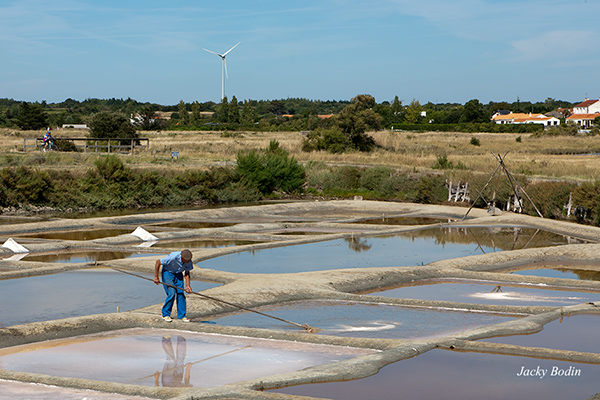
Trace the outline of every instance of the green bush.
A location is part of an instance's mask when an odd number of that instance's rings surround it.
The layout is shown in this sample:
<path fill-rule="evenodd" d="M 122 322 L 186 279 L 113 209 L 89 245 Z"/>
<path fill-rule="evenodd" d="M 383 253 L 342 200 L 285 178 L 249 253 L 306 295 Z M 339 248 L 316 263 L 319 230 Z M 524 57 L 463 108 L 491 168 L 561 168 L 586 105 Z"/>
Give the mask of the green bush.
<path fill-rule="evenodd" d="M 380 190 L 380 189 L 384 180 L 392 175 L 393 171 L 391 168 L 383 167 L 373 167 L 371 168 L 365 168 L 362 172 L 360 176 L 360 187 L 372 191 Z"/>
<path fill-rule="evenodd" d="M 476 146 L 480 146 L 480 142 L 478 138 L 474 137 L 472 137 L 470 141 L 470 144 Z"/>
<path fill-rule="evenodd" d="M 260 153 L 254 150 L 247 152 L 239 152 L 237 158 L 237 173 L 247 182 L 255 186 L 262 194 L 269 194 L 276 190 L 284 191 L 289 193 L 299 191 L 304 183 L 304 169 L 294 158 L 290 158 L 285 150 L 280 147 L 278 141 L 271 141 L 268 148 Z"/>
<path fill-rule="evenodd" d="M 126 114 L 103 111 L 93 115 L 89 123 L 90 137 L 95 138 L 138 138 L 138 135 L 133 125 L 125 115 Z M 121 144 L 126 145 L 125 140 Z"/>

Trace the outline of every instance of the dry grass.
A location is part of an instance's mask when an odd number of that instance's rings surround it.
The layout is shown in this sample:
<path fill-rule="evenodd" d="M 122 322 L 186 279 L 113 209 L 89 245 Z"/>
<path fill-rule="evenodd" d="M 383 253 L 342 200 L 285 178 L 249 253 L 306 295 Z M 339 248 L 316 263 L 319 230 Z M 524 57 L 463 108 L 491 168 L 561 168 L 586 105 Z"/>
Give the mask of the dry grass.
<path fill-rule="evenodd" d="M 589 153 L 600 153 L 600 138 L 584 136 L 551 136 L 535 138 L 528 134 L 452 133 L 416 133 L 381 131 L 371 133 L 380 148 L 370 153 L 331 154 L 323 152 L 301 152 L 303 136 L 300 132 L 247 132 L 225 135 L 218 132 L 143 132 L 140 136 L 150 138 L 150 148 L 148 152 L 124 156 L 126 163 L 133 166 L 150 168 L 159 165 L 169 165 L 173 168 L 203 167 L 234 162 L 239 151 L 266 148 L 271 140 L 276 140 L 300 162 L 320 162 L 337 165 L 385 166 L 405 170 L 422 171 L 429 170 L 443 154 L 456 166 L 461 163 L 466 169 L 456 169 L 452 172 L 459 180 L 461 174 L 477 172 L 489 174 L 496 168 L 497 162 L 492 153 L 504 155 L 507 151 L 506 164 L 512 172 L 542 179 L 561 179 L 575 181 L 600 179 L 600 156 Z M 24 164 L 58 168 L 87 168 L 98 155 L 63 153 L 49 155 L 33 150 L 23 151 L 24 137 L 43 137 L 43 132 L 30 132 L 4 129 L 0 131 L 0 166 Z M 83 137 L 86 132 L 75 130 L 62 130 L 55 133 L 56 137 Z M 180 159 L 173 162 L 170 157 L 170 150 L 180 151 Z M 479 147 L 470 143 L 473 136 L 479 140 Z M 520 136 L 521 143 L 515 139 Z"/>

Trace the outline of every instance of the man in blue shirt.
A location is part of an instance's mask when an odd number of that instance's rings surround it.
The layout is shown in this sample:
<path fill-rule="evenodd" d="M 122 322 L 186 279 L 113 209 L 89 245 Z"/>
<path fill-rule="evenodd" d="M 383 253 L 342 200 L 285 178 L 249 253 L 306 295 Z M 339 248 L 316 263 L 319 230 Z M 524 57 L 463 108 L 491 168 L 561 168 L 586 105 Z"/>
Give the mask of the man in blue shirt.
<path fill-rule="evenodd" d="M 179 287 L 185 287 L 185 292 L 189 293 L 193 292 L 190 285 L 190 275 L 189 271 L 193 270 L 192 255 L 189 249 L 173 252 L 167 256 L 156 261 L 154 281 L 157 285 L 161 283 L 158 275 L 162 265 L 162 282 L 171 285 Z M 177 303 L 177 316 L 180 321 L 185 322 L 191 321 L 186 316 L 186 299 L 184 291 L 163 285 L 165 291 L 167 295 L 165 302 L 162 308 L 162 317 L 167 323 L 172 321 L 171 314 L 175 298 Z"/>

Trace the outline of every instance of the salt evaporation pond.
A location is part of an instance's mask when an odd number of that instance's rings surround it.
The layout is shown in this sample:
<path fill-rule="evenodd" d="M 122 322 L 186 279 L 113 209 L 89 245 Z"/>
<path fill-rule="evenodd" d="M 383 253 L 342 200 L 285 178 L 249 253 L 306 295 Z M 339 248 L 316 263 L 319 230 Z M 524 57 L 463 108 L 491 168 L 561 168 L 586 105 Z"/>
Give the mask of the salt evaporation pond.
<path fill-rule="evenodd" d="M 446 309 L 442 311 L 424 308 L 414 308 L 396 305 L 374 303 L 326 300 L 310 300 L 290 302 L 254 308 L 257 310 L 287 320 L 321 329 L 319 334 L 351 337 L 374 338 L 428 338 L 444 336 L 479 327 L 507 321 L 514 318 L 503 315 L 474 312 L 455 311 Z M 236 312 L 217 318 L 208 318 L 219 325 L 288 330 L 299 330 L 296 326 L 254 313 Z"/>
<path fill-rule="evenodd" d="M 18 235 L 19 238 L 32 238 L 58 240 L 72 240 L 79 241 L 99 239 L 101 238 L 110 237 L 131 233 L 132 229 L 113 228 L 108 229 L 89 229 L 72 231 L 40 232 L 35 233 Z"/>
<path fill-rule="evenodd" d="M 532 334 L 492 338 L 483 340 L 487 342 L 509 344 L 523 346 L 540 347 L 561 350 L 600 353 L 600 342 L 598 339 L 598 326 L 600 326 L 600 315 L 596 314 L 579 314 L 564 317 L 553 321 L 545 325 L 542 331 Z M 600 388 L 596 389 L 600 392 Z"/>
<path fill-rule="evenodd" d="M 120 251 L 94 250 L 84 250 L 80 251 L 72 251 L 70 252 L 64 251 L 48 254 L 33 254 L 27 255 L 22 258 L 23 261 L 57 263 L 80 263 L 102 261 L 107 261 L 117 259 L 124 259 L 142 257 L 164 257 L 164 253 L 150 253 L 142 252 Z"/>
<path fill-rule="evenodd" d="M 164 302 L 165 293 L 162 287 L 146 280 L 105 268 L 91 268 L 82 270 L 68 271 L 54 274 L 15 279 L 0 280 L 0 301 L 6 305 L 11 304 L 2 315 L 0 327 L 93 314 L 117 312 L 117 306 L 122 312 Z M 218 286 L 220 284 L 192 281 L 191 286 L 195 292 Z M 150 274 L 139 274 L 151 278 Z"/>
<path fill-rule="evenodd" d="M 0 380 L 0 400 L 87 400 L 151 400 L 150 398 L 135 396 L 122 395 L 114 393 L 108 393 L 79 389 L 61 387 L 31 383 L 26 383 L 4 380 Z"/>
<path fill-rule="evenodd" d="M 302 385 L 275 390 L 271 392 L 338 400 L 361 400 L 373 398 L 382 399 L 420 400 L 427 399 L 469 400 L 542 399 L 546 400 L 585 399 L 590 398 L 600 391 L 598 380 L 600 373 L 600 365 L 586 364 L 512 356 L 475 353 L 465 353 L 440 350 L 432 350 L 421 355 L 386 366 L 374 376 L 352 381 Z M 535 370 L 538 366 L 542 369 L 548 369 L 548 374 L 542 379 L 535 376 L 518 376 L 523 367 Z M 564 372 L 562 376 L 550 376 L 553 369 Z M 563 376 L 569 369 L 573 373 L 579 372 L 579 376 Z"/>
<path fill-rule="evenodd" d="M 392 235 L 356 237 L 290 246 L 241 252 L 203 261 L 199 264 L 201 267 L 230 272 L 251 273 L 276 273 L 317 271 L 348 268 L 404 266 L 424 265 L 436 261 L 504 250 L 509 250 L 567 244 L 569 239 L 560 235 L 528 228 L 461 228 L 457 229 L 433 228 L 420 231 Z"/>
<path fill-rule="evenodd" d="M 196 240 L 163 241 L 162 240 L 152 244 L 151 248 L 166 248 L 181 249 L 186 248 L 190 249 L 199 248 L 213 248 L 232 247 L 244 245 L 261 243 L 260 241 L 240 240 L 230 239 L 232 240 L 216 239 L 198 239 Z"/>
<path fill-rule="evenodd" d="M 44 374 L 62 377 L 89 379 L 138 385 L 176 387 L 186 386 L 201 387 L 214 387 L 280 373 L 296 371 L 306 368 L 374 353 L 376 351 L 336 346 L 236 337 L 171 330 L 135 328 L 113 332 L 89 335 L 0 349 L 0 363 L 5 370 Z"/>
<path fill-rule="evenodd" d="M 541 268 L 539 269 L 532 269 L 513 271 L 512 274 L 535 276 L 569 279 L 588 280 L 600 281 L 600 271 L 582 269 L 562 268 Z"/>
<path fill-rule="evenodd" d="M 600 292 L 593 292 L 554 290 L 524 286 L 513 286 L 500 283 L 435 282 L 426 281 L 415 285 L 392 288 L 383 288 L 368 293 L 372 295 L 401 298 L 458 302 L 495 305 L 507 305 L 514 306 L 518 305 L 557 306 L 564 306 L 596 301 L 600 301 Z"/>

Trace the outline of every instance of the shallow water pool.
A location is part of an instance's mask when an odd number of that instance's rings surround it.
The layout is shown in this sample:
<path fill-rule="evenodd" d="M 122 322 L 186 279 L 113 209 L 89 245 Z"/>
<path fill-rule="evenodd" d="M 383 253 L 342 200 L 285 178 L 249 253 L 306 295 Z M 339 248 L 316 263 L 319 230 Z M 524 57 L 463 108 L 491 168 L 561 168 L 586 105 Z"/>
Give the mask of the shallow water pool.
<path fill-rule="evenodd" d="M 600 343 L 598 340 L 598 326 L 600 326 L 600 315 L 594 314 L 580 314 L 569 316 L 555 320 L 543 326 L 543 330 L 535 334 L 490 338 L 481 341 L 526 346 L 541 347 L 554 349 L 585 352 L 600 353 Z"/>
<path fill-rule="evenodd" d="M 274 390 L 273 392 L 338 400 L 361 400 L 373 398 L 382 399 L 422 400 L 428 399 L 469 400 L 542 399 L 547 400 L 588 399 L 600 391 L 598 380 L 600 373 L 600 365 L 582 364 L 532 358 L 473 353 L 463 353 L 440 350 L 432 350 L 414 358 L 397 362 L 384 367 L 378 374 L 367 378 L 352 381 L 302 385 Z M 539 367 L 549 371 L 543 379 L 533 376 L 519 376 L 523 368 L 535 369 Z M 557 371 L 562 371 L 562 376 L 549 376 L 555 367 Z M 570 368 L 573 374 L 580 372 L 577 376 L 563 376 Z"/>
<path fill-rule="evenodd" d="M 79 263 L 101 261 L 106 261 L 118 259 L 124 259 L 140 257 L 162 257 L 165 255 L 161 253 L 133 252 L 129 251 L 87 250 L 81 251 L 64 251 L 47 254 L 30 254 L 22 258 L 23 261 L 57 263 Z"/>
<path fill-rule="evenodd" d="M 374 353 L 376 351 L 336 346 L 236 337 L 171 330 L 134 328 L 125 330 L 0 349 L 0 363 L 4 369 L 22 372 L 48 374 L 64 377 L 81 378 L 148 386 L 183 387 L 217 387 L 227 384 L 280 373 L 295 371 L 314 366 Z"/>
<path fill-rule="evenodd" d="M 54 274 L 15 279 L 0 280 L 0 302 L 5 305 L 0 327 L 93 314 L 117 312 L 117 306 L 121 312 L 163 303 L 166 295 L 163 288 L 151 282 L 106 268 L 91 268 L 81 270 L 62 272 Z M 191 286 L 195 292 L 218 286 L 218 284 L 196 281 L 192 281 Z M 137 274 L 152 278 L 150 274 Z"/>
<path fill-rule="evenodd" d="M 269 306 L 259 307 L 256 310 L 290 321 L 321 329 L 320 334 L 352 337 L 375 338 L 427 338 L 443 336 L 514 319 L 503 315 L 457 311 L 407 307 L 395 305 L 359 302 L 321 300 L 323 301 L 296 301 Z M 210 319 L 220 325 L 274 329 L 299 330 L 296 326 L 257 314 L 245 312 L 229 314 L 219 318 Z"/>
<path fill-rule="evenodd" d="M 349 268 L 407 266 L 423 265 L 436 261 L 498 251 L 567 244 L 568 239 L 560 235 L 528 228 L 429 228 L 421 231 L 381 236 L 363 236 L 290 246 L 241 252 L 203 261 L 201 267 L 231 272 L 252 273 L 271 273 L 302 272 Z"/>
<path fill-rule="evenodd" d="M 596 292 L 569 291 L 545 289 L 528 286 L 513 286 L 500 283 L 477 282 L 473 283 L 459 282 L 435 282 L 426 281 L 419 284 L 386 289 L 385 287 L 368 293 L 373 295 L 400 298 L 447 301 L 495 305 L 520 305 L 543 306 L 562 306 L 578 304 L 593 301 L 600 301 L 600 291 Z"/>

